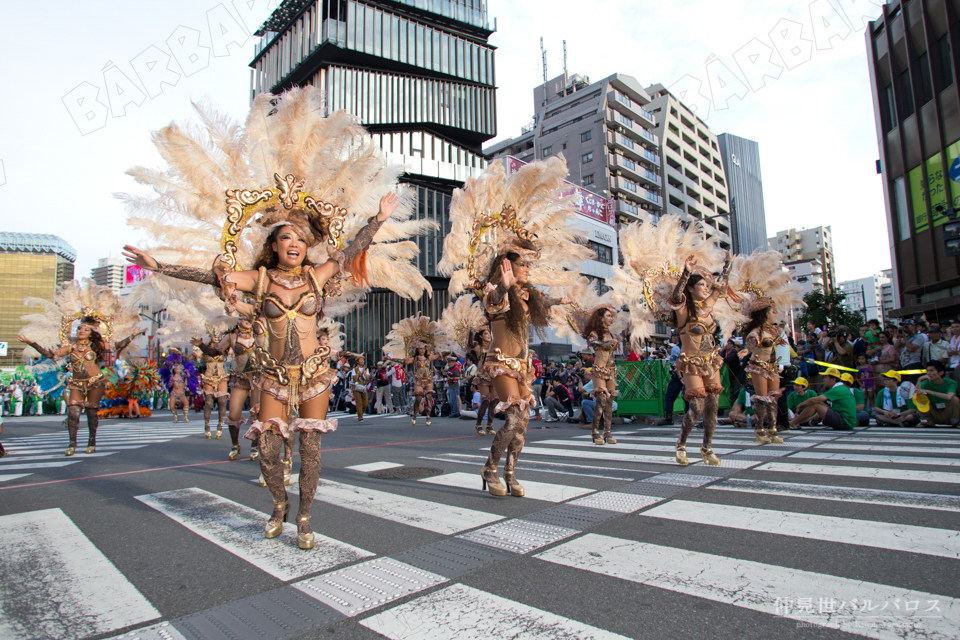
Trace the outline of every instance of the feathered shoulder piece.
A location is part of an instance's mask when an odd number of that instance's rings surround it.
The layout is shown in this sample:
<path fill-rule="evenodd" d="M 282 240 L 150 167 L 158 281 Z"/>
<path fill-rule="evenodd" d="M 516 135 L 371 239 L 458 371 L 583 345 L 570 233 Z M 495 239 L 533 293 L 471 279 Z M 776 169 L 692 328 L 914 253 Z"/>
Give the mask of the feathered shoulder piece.
<path fill-rule="evenodd" d="M 418 251 L 411 238 L 436 226 L 432 221 L 410 220 L 416 205 L 415 190 L 398 186 L 397 178 L 404 172 L 401 165 L 390 165 L 355 117 L 341 111 L 327 115 L 320 90 L 308 87 L 292 89 L 280 95 L 262 94 L 255 99 L 245 124 L 236 122 L 207 105 L 194 104 L 198 122 L 182 124 L 173 123 L 154 133 L 153 142 L 168 166 L 160 169 L 132 168 L 127 173 L 154 192 L 149 195 L 118 194 L 128 211 L 128 224 L 146 234 L 145 248 L 159 261 L 227 272 L 254 268 L 269 233 L 278 225 L 294 225 L 309 242 L 308 257 L 316 265 L 332 258 L 341 261 L 341 275 L 328 283 L 325 292 L 331 295 L 374 287 L 390 288 L 406 298 L 418 298 L 431 287 L 412 262 Z M 367 252 L 350 265 L 344 265 L 341 251 L 378 212 L 380 198 L 392 191 L 399 192 L 400 202 L 392 217 L 382 224 Z M 201 285 L 154 274 L 143 286 L 154 289 L 156 298 L 174 298 L 189 305 Z"/>
<path fill-rule="evenodd" d="M 613 276 L 609 283 L 614 293 L 613 298 L 619 304 L 626 304 L 630 313 L 631 337 L 635 345 L 652 335 L 655 323 L 669 323 L 675 315 L 668 301 L 681 275 L 687 258 L 692 256 L 697 262 L 696 272 L 712 282 L 714 273 L 721 271 L 726 254 L 720 247 L 705 238 L 700 224 L 692 224 L 686 227 L 678 216 L 668 215 L 660 218 L 658 223 L 633 223 L 621 229 L 619 236 L 620 250 L 624 260 L 623 267 L 613 267 Z"/>
<path fill-rule="evenodd" d="M 524 166 L 510 176 L 506 176 L 503 161 L 493 162 L 480 177 L 468 179 L 464 187 L 455 191 L 450 206 L 451 231 L 444 240 L 442 259 L 437 270 L 451 277 L 450 290 L 453 295 L 470 289 L 480 297 L 490 269 L 497 256 L 513 250 L 531 261 L 529 281 L 533 284 L 552 286 L 571 285 L 577 274 L 566 269 L 576 267 L 594 255 L 586 245 L 586 232 L 572 226 L 575 211 L 573 198 L 558 198 L 567 170 L 565 162 L 559 155 L 544 161 L 537 161 Z M 523 246 L 529 242 L 535 247 L 532 251 Z"/>
<path fill-rule="evenodd" d="M 384 353 L 391 359 L 400 360 L 415 355 L 418 348 L 425 345 L 429 352 L 434 353 L 451 350 L 450 342 L 438 323 L 425 316 L 419 315 L 408 317 L 392 325 L 392 330 L 386 335 L 386 343 L 383 348 Z"/>
<path fill-rule="evenodd" d="M 439 324 L 441 329 L 450 340 L 452 349 L 459 357 L 464 357 L 469 347 L 467 343 L 471 335 L 489 324 L 481 302 L 470 293 L 462 295 L 448 305 L 443 312 Z"/>
<path fill-rule="evenodd" d="M 728 281 L 729 288 L 737 298 L 729 301 L 740 313 L 748 318 L 754 312 L 763 308 L 776 307 L 778 314 L 777 320 L 782 320 L 790 309 L 804 304 L 802 298 L 803 288 L 792 279 L 791 274 L 783 269 L 781 254 L 776 251 L 756 252 L 748 256 L 739 255 L 734 259 Z"/>
<path fill-rule="evenodd" d="M 627 314 L 619 313 L 619 305 L 614 301 L 613 292 L 609 291 L 602 295 L 598 293 L 596 284 L 581 276 L 574 286 L 562 288 L 563 298 L 572 302 L 567 305 L 553 305 L 549 311 L 549 321 L 551 327 L 560 338 L 569 338 L 577 348 L 584 348 L 588 337 L 587 328 L 589 320 L 593 313 L 602 308 L 610 309 L 617 318 L 608 330 L 612 336 L 619 336 L 627 330 L 629 323 Z"/>
<path fill-rule="evenodd" d="M 74 335 L 79 323 L 87 323 L 95 327 L 110 349 L 114 340 L 120 340 L 132 334 L 140 319 L 138 314 L 130 308 L 126 307 L 120 297 L 109 288 L 97 285 L 91 280 L 86 278 L 79 281 L 65 282 L 55 290 L 53 301 L 34 297 L 26 297 L 23 301 L 24 305 L 41 307 L 41 312 L 20 316 L 24 324 L 22 332 L 38 344 L 48 347 L 65 343 Z M 40 354 L 29 347 L 24 350 L 24 356 L 36 357 Z"/>

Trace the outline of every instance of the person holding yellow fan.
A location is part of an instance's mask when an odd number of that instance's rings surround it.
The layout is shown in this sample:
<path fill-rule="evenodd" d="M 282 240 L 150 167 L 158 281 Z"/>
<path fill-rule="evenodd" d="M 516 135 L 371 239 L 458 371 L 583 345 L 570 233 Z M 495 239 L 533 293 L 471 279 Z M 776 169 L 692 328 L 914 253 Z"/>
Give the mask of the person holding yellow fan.
<path fill-rule="evenodd" d="M 937 425 L 948 425 L 956 428 L 960 422 L 960 400 L 957 396 L 957 381 L 944 377 L 946 369 L 943 363 L 938 360 L 931 360 L 926 365 L 926 374 L 921 376 L 918 381 L 919 386 L 913 400 L 920 415 L 924 422 L 919 426 L 928 427 L 933 427 Z"/>

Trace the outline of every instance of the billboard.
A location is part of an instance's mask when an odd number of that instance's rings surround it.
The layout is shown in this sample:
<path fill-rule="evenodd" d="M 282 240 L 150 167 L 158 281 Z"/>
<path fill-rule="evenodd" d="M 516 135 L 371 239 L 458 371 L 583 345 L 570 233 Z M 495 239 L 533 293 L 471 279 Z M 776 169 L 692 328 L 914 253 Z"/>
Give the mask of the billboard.
<path fill-rule="evenodd" d="M 137 265 L 126 265 L 124 272 L 124 286 L 133 286 L 143 281 L 149 277 L 149 271 L 141 268 Z"/>
<path fill-rule="evenodd" d="M 564 181 L 564 185 L 560 193 L 560 197 L 576 196 L 575 205 L 578 214 L 582 215 L 614 227 L 614 199 L 606 198 L 582 188 L 568 181 Z M 512 156 L 506 156 L 505 161 L 507 175 L 513 174 L 526 163 Z"/>

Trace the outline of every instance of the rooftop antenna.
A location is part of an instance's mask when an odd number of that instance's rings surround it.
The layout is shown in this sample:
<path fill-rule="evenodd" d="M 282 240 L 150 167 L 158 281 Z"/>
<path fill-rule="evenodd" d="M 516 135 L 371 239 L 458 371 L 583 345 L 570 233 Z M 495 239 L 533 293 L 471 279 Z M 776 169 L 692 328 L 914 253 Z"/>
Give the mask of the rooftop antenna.
<path fill-rule="evenodd" d="M 544 86 L 546 86 L 548 80 L 547 63 L 547 59 L 546 52 L 544 46 L 544 40 L 542 36 L 540 39 L 540 46 L 542 59 L 543 73 L 543 78 Z"/>
<path fill-rule="evenodd" d="M 563 43 L 563 60 L 564 82 L 564 95 L 566 95 L 568 83 L 567 55 L 567 48 L 566 41 L 564 38 Z"/>

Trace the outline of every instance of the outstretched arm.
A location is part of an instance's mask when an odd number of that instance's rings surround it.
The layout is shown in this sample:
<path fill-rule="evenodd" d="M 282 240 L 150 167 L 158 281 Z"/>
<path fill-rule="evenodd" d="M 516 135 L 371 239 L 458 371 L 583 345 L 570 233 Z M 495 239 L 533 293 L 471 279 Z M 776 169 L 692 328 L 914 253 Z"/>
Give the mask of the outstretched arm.
<path fill-rule="evenodd" d="M 681 306 L 685 304 L 686 298 L 684 291 L 692 273 L 692 269 L 697 265 L 695 260 L 691 255 L 685 262 L 684 268 L 671 296 L 668 301 L 675 306 Z"/>
<path fill-rule="evenodd" d="M 123 250 L 123 254 L 127 261 L 148 270 L 181 280 L 191 281 L 218 287 L 223 286 L 216 270 L 179 265 L 161 263 L 145 252 L 131 245 L 126 245 Z M 253 291 L 256 284 L 257 271 L 246 271 L 244 272 L 228 272 L 223 277 L 242 291 Z"/>
<path fill-rule="evenodd" d="M 19 341 L 33 348 L 44 357 L 52 360 L 63 356 L 68 351 L 69 347 L 62 347 L 56 350 L 51 350 L 44 347 L 35 342 L 31 341 L 22 334 L 17 336 Z"/>
<path fill-rule="evenodd" d="M 369 218 L 366 226 L 359 231 L 352 242 L 343 252 L 344 264 L 350 264 L 359 254 L 367 249 L 384 221 L 392 215 L 399 201 L 398 196 L 391 192 L 381 198 L 378 215 Z M 330 259 L 324 265 L 314 270 L 321 285 L 338 272 L 340 268 L 338 260 Z"/>
<path fill-rule="evenodd" d="M 725 294 L 730 271 L 732 267 L 732 258 L 730 253 L 728 252 L 719 278 L 715 281 L 711 298 L 715 302 Z"/>
<path fill-rule="evenodd" d="M 136 338 L 146 333 L 146 329 L 140 329 L 115 345 L 114 351 L 117 356 Z"/>

